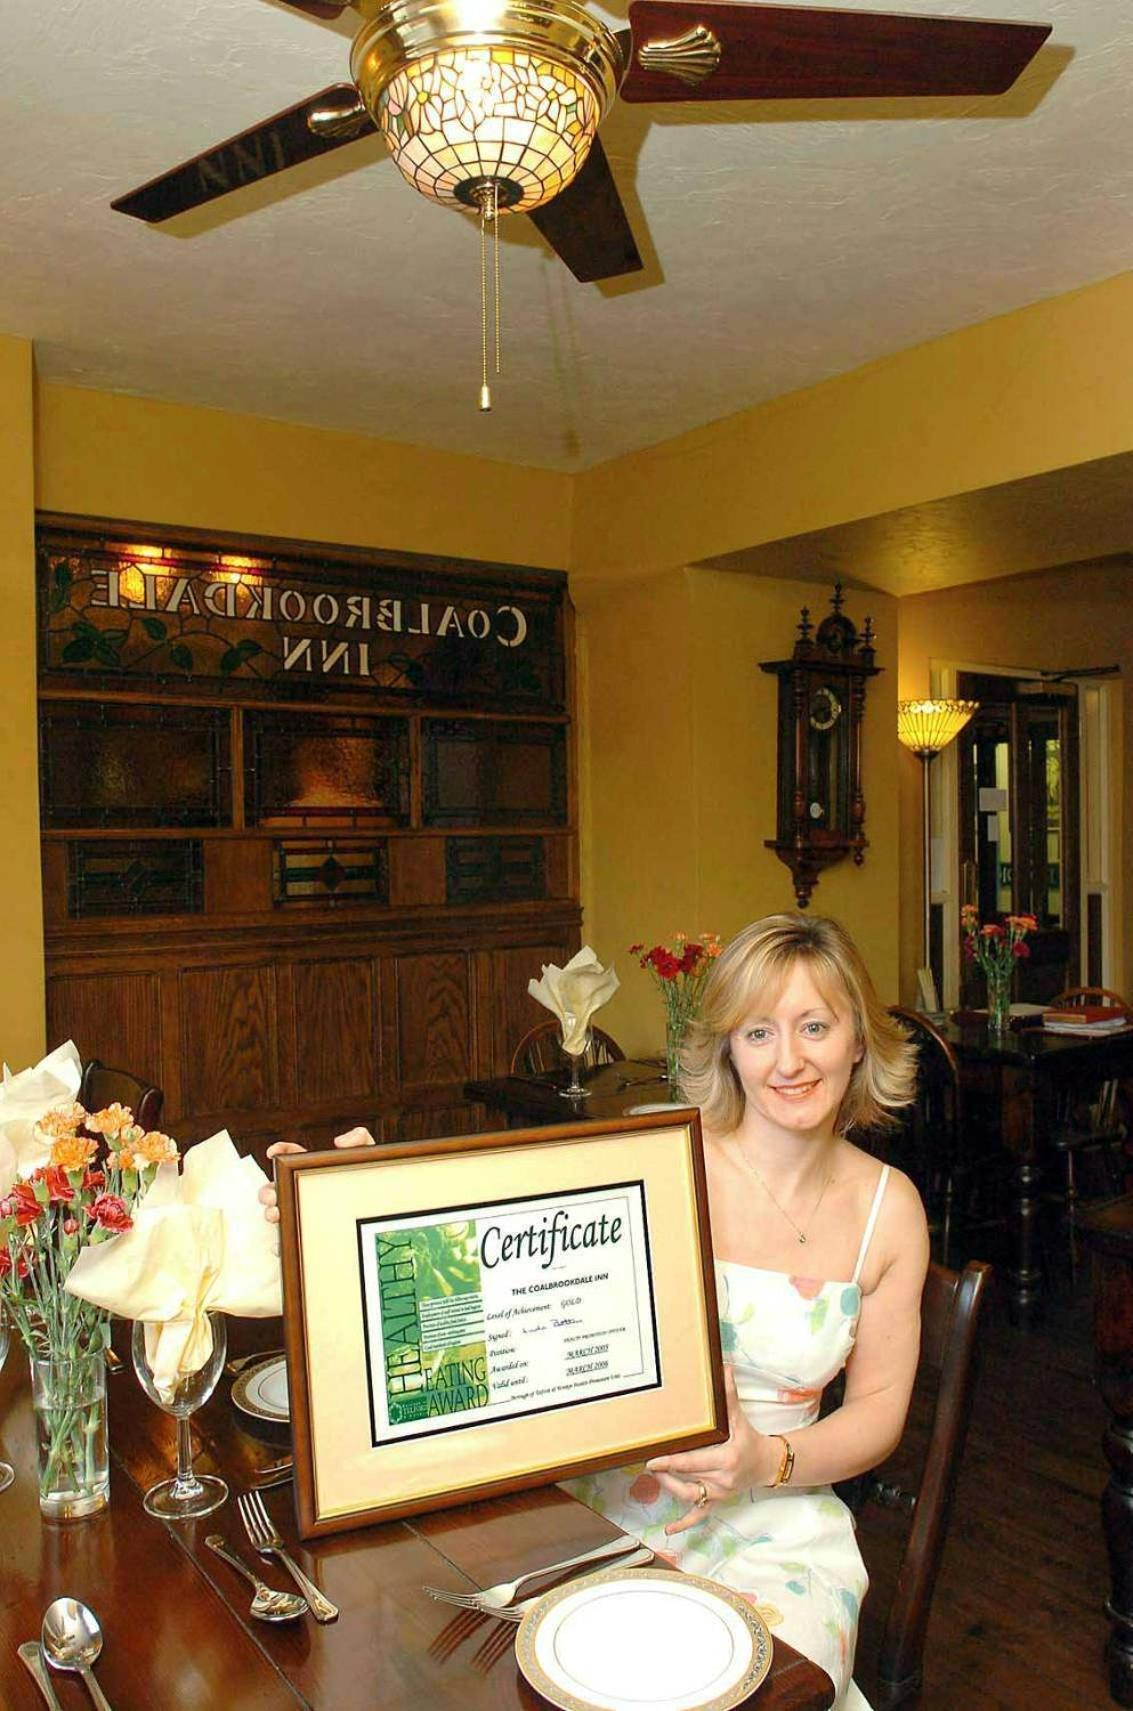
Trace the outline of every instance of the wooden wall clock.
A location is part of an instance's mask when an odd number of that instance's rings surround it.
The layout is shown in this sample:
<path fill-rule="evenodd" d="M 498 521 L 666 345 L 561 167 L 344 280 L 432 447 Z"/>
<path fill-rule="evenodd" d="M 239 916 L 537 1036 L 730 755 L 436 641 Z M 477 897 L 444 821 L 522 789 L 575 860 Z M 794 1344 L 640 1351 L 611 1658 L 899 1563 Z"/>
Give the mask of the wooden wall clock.
<path fill-rule="evenodd" d="M 857 866 L 862 863 L 865 849 L 861 730 L 867 679 L 875 674 L 872 621 L 867 617 L 861 634 L 843 610 L 842 588 L 836 583 L 831 602 L 832 610 L 814 630 L 807 607 L 802 608 L 796 643 L 789 659 L 761 663 L 761 669 L 779 679 L 777 835 L 765 842 L 791 870 L 798 906 L 805 909 L 821 872 L 851 853 Z"/>

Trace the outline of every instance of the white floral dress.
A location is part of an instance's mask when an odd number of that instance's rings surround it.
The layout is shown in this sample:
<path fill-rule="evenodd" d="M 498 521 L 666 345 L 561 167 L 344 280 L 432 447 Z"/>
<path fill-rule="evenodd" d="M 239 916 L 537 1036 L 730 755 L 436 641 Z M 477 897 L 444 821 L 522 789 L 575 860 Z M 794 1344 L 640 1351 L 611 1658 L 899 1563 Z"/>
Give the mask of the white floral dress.
<path fill-rule="evenodd" d="M 762 1489 L 712 1504 L 704 1523 L 670 1538 L 662 1528 L 685 1513 L 688 1506 L 664 1493 L 659 1481 L 639 1464 L 569 1481 L 564 1488 L 685 1571 L 721 1581 L 750 1598 L 773 1631 L 828 1672 L 838 1690 L 833 1711 L 869 1711 L 868 1703 L 851 1678 L 860 1606 L 868 1585 L 849 1509 L 828 1487 Z M 823 1389 L 842 1369 L 853 1347 L 861 1306 L 860 1276 L 890 1173 L 882 1168 L 851 1282 L 825 1281 L 718 1260 L 716 1271 L 723 1356 L 733 1364 L 738 1394 L 750 1423 L 760 1432 L 789 1434 L 817 1419 Z"/>

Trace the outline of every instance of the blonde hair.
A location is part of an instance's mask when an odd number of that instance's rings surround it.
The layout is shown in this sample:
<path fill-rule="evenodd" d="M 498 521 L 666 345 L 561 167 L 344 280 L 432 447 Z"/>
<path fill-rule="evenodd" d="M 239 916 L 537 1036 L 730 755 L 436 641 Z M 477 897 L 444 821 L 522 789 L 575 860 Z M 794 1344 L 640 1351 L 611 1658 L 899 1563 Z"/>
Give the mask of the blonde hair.
<path fill-rule="evenodd" d="M 730 1036 L 763 1000 L 775 998 L 795 964 L 802 962 L 827 996 L 840 989 L 849 1001 L 857 1043 L 862 1049 L 837 1116 L 838 1132 L 893 1125 L 893 1112 L 913 1100 L 916 1077 L 916 1049 L 882 1005 L 857 948 L 844 928 L 832 919 L 792 912 L 764 917 L 742 930 L 724 949 L 706 979 L 698 1018 L 690 1025 L 682 1057 L 682 1087 L 691 1102 L 700 1105 L 706 1126 L 724 1134 L 736 1129 L 743 1115 L 745 1096 L 730 1055 Z"/>

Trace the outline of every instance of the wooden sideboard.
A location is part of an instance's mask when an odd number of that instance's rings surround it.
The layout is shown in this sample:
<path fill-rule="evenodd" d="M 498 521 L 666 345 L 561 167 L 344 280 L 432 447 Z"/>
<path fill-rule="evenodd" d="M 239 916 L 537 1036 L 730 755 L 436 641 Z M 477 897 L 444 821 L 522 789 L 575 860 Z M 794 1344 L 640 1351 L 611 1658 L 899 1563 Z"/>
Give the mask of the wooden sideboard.
<path fill-rule="evenodd" d="M 466 1079 L 505 1072 L 514 1043 L 541 1014 L 525 989 L 544 961 L 563 962 L 580 944 L 571 617 L 562 573 L 165 530 L 97 520 L 41 518 L 39 537 L 40 761 L 49 1043 L 73 1037 L 80 1051 L 162 1086 L 165 1126 L 188 1142 L 223 1126 L 256 1152 L 276 1137 L 323 1143 L 340 1128 L 364 1121 L 379 1139 L 412 1139 L 477 1127 L 484 1118 L 461 1095 Z"/>

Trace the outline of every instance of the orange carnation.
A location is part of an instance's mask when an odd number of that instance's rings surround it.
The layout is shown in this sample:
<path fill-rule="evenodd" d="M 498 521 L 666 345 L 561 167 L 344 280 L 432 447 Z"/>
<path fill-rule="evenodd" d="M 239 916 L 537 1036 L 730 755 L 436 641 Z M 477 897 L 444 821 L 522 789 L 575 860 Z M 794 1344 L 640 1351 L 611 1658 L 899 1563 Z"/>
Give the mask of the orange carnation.
<path fill-rule="evenodd" d="M 87 1116 L 85 1122 L 87 1129 L 112 1139 L 133 1125 L 134 1117 L 132 1110 L 115 1102 L 102 1110 Z"/>
<path fill-rule="evenodd" d="M 133 1142 L 132 1150 L 136 1159 L 148 1164 L 157 1164 L 174 1161 L 178 1156 L 176 1142 L 170 1137 L 158 1131 L 149 1131 Z"/>
<path fill-rule="evenodd" d="M 52 1139 L 72 1134 L 85 1122 L 87 1114 L 81 1104 L 76 1102 L 47 1112 L 39 1119 L 37 1126 L 43 1135 Z"/>
<path fill-rule="evenodd" d="M 91 1139 L 71 1133 L 66 1133 L 58 1137 L 53 1143 L 50 1155 L 50 1164 L 66 1171 L 84 1170 L 94 1157 L 96 1152 L 96 1143 Z"/>

